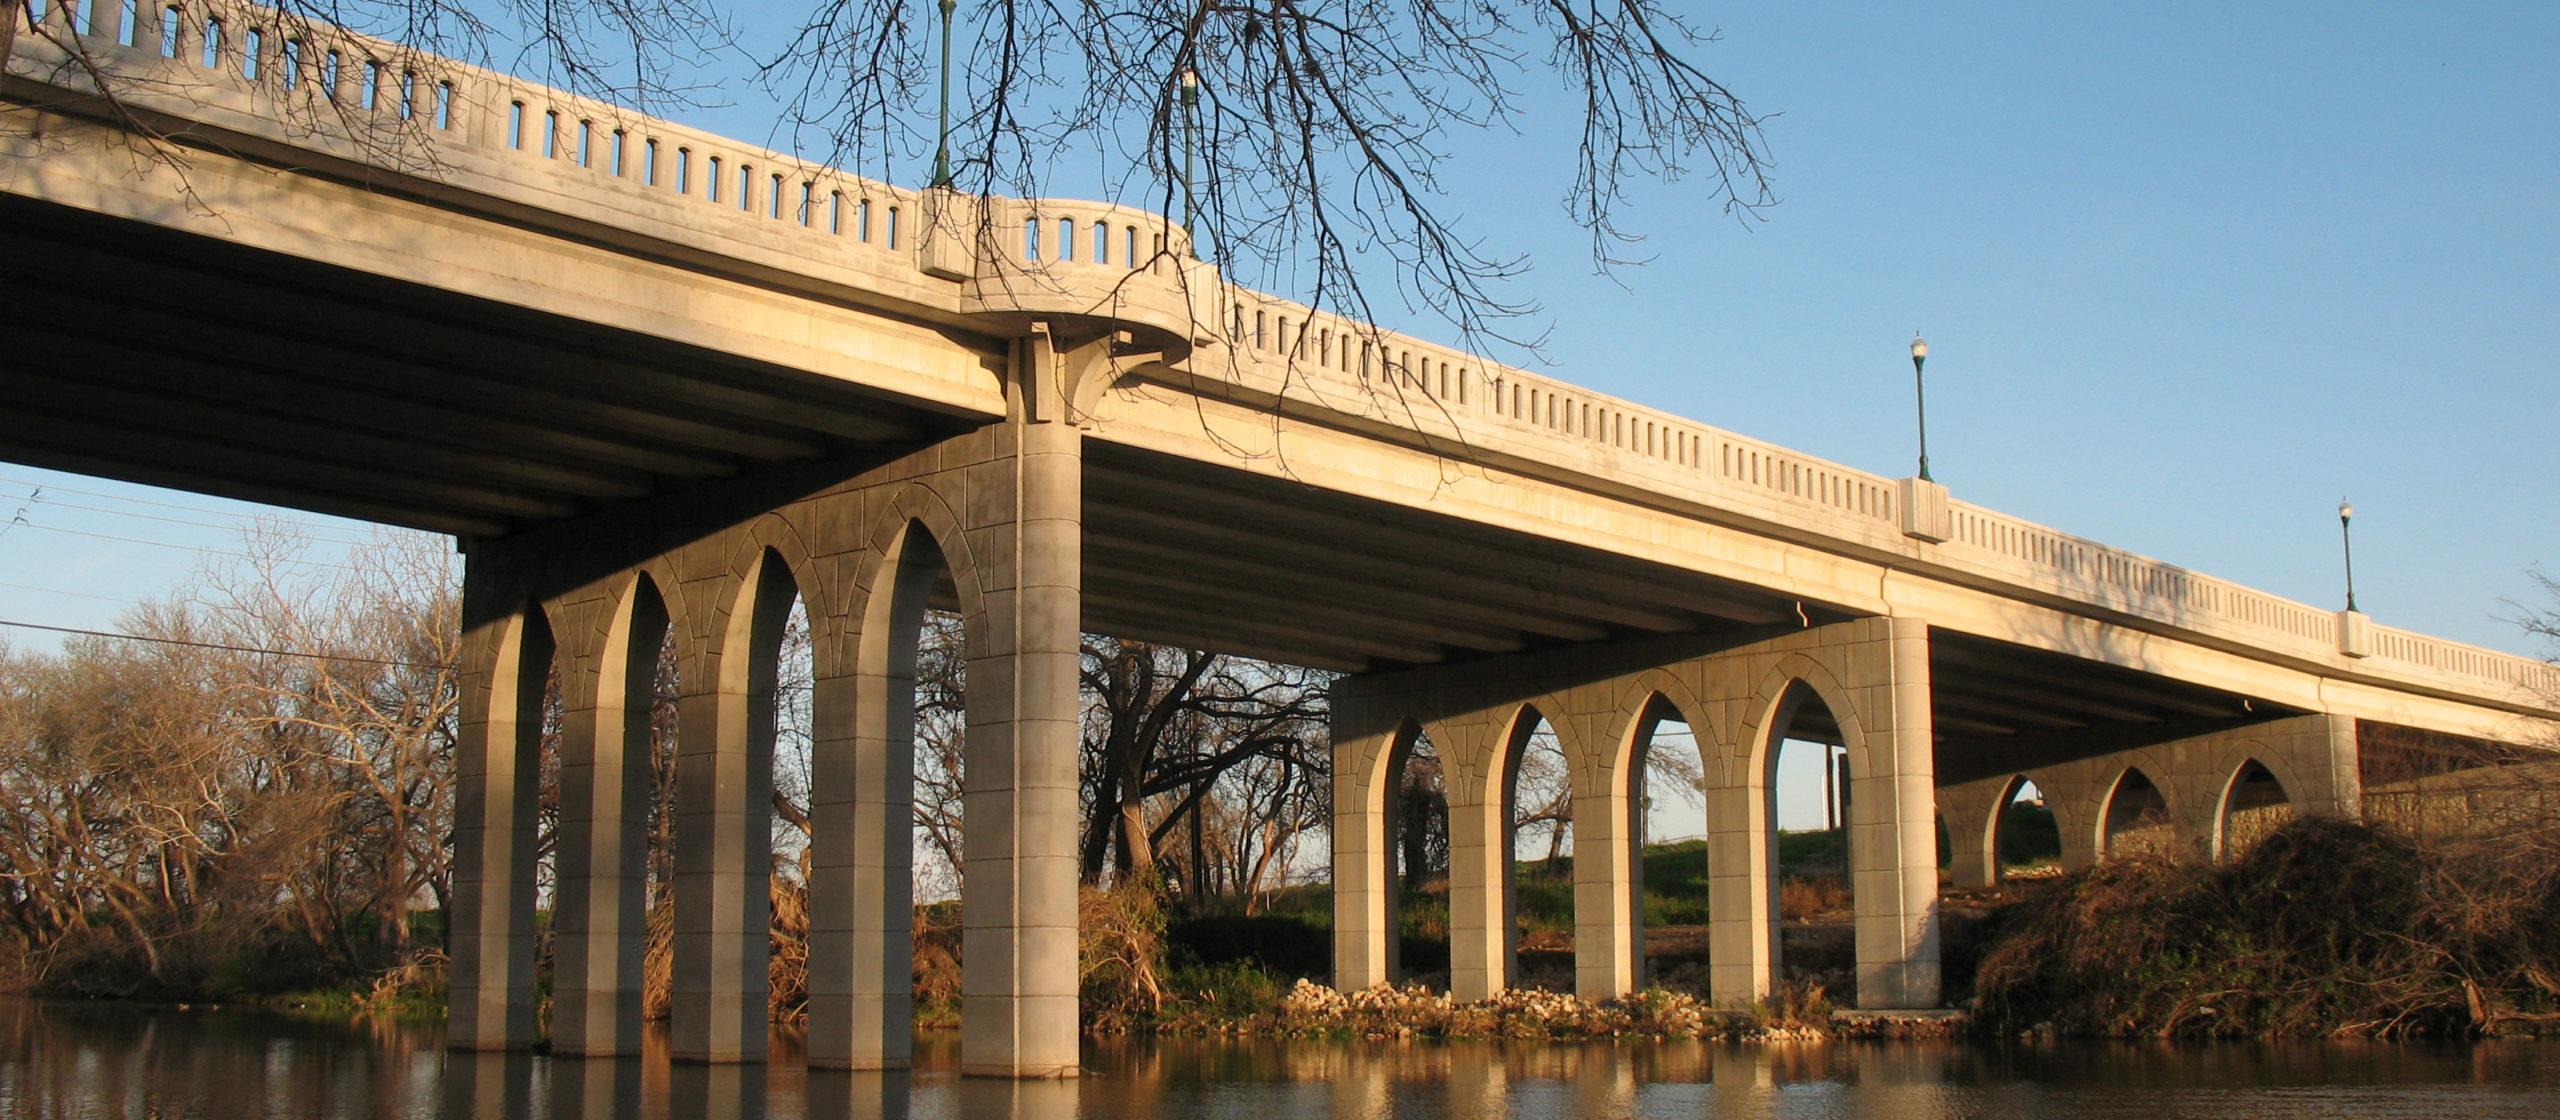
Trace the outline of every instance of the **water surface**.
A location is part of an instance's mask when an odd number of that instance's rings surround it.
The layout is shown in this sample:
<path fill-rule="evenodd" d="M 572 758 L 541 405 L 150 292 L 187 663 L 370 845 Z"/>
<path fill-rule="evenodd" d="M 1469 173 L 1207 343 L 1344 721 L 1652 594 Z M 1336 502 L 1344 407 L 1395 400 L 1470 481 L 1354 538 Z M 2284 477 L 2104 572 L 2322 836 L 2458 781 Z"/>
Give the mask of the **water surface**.
<path fill-rule="evenodd" d="M 435 1024 L 298 1019 L 236 1010 L 0 1000 L 0 1116 L 51 1118 L 439 1117 L 846 1118 L 1070 1117 L 1187 1120 L 1490 1120 L 1494 1118 L 2033 1118 L 2039 1120 L 2234 1118 L 2560 1117 L 2560 1041 L 2496 1041 L 2473 1044 L 2292 1043 L 2191 1045 L 2082 1043 L 1991 1045 L 1959 1043 L 1731 1044 L 1374 1043 L 1108 1040 L 1088 1044 L 1082 1081 L 1020 1084 L 957 1078 L 953 1036 L 921 1034 L 915 1072 L 853 1075 L 803 1069 L 792 1037 L 777 1032 L 775 1062 L 754 1067 L 674 1066 L 663 1059 L 663 1031 L 642 1058 L 591 1061 L 532 1054 L 447 1054 Z"/>

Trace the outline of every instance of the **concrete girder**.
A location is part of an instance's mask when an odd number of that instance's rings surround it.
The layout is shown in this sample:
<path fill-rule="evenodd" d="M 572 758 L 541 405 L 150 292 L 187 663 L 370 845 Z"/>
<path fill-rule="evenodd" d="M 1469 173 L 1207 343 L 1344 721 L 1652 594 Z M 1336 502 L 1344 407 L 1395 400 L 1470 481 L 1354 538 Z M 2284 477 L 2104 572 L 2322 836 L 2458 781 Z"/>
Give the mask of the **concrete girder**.
<path fill-rule="evenodd" d="M 668 414 L 542 387 L 513 370 L 465 370 L 418 364 L 340 343 L 300 341 L 281 346 L 275 337 L 228 322 L 183 318 L 116 304 L 105 318 L 68 321 L 63 326 L 88 330 L 102 344 L 154 338 L 164 352 L 191 355 L 213 363 L 249 365 L 294 376 L 379 390 L 396 385 L 406 395 L 493 410 L 721 454 L 782 460 L 822 457 L 825 444 L 806 432 L 763 430 L 763 426 Z"/>
<path fill-rule="evenodd" d="M 1219 557 L 1213 560 L 1088 538 L 1085 555 L 1098 567 L 1148 573 L 1244 600 L 1258 600 L 1309 620 L 1330 619 L 1355 631 L 1365 628 L 1417 638 L 1438 644 L 1488 652 L 1515 652 L 1526 647 L 1519 628 L 1486 618 L 1480 612 L 1445 610 L 1440 602 L 1389 594 L 1376 594 L 1306 574 L 1305 570 L 1258 563 L 1235 557 Z"/>
<path fill-rule="evenodd" d="M 111 368 L 93 368 L 85 378 L 65 379 L 42 373 L 0 370 L 0 391 L 14 390 L 18 400 L 39 400 L 70 415 L 112 418 L 171 433 L 200 431 L 274 447 L 290 447 L 352 463 L 400 462 L 427 478 L 507 488 L 530 495 L 598 500 L 634 499 L 652 492 L 645 475 L 619 470 L 580 469 L 537 460 L 457 450 L 374 424 L 336 422 L 289 398 L 245 397 L 203 390 L 204 381 L 184 376 L 161 380 Z M 23 349 L 45 350 L 41 343 Z M 163 374 L 187 371 L 163 368 Z"/>
<path fill-rule="evenodd" d="M 129 424 L 47 413 L 39 406 L 21 402 L 0 414 L 0 436 L 14 444 L 47 447 L 114 446 L 122 456 L 157 462 L 162 466 L 261 478 L 310 477 L 317 465 L 294 449 L 278 450 L 216 442 L 193 431 L 174 433 L 175 438 L 155 447 Z M 373 467 L 341 462 L 323 468 L 336 475 L 332 487 L 484 517 L 544 519 L 562 517 L 578 511 L 572 504 L 529 497 L 504 489 L 435 483 L 389 465 Z"/>
<path fill-rule="evenodd" d="M 190 269 L 161 259 L 122 259 L 111 270 L 71 263 L 46 268 L 48 299 L 58 295 L 114 304 L 114 293 L 131 290 L 138 278 L 195 293 L 216 322 L 260 321 L 263 336 L 322 346 L 360 345 L 362 339 L 398 337 L 410 344 L 405 360 L 443 366 L 448 373 L 467 377 L 493 353 L 505 353 L 513 368 L 540 368 L 545 380 L 625 399 L 650 401 L 660 409 L 688 414 L 714 413 L 783 430 L 807 430 L 869 442 L 910 442 L 922 436 L 916 425 L 847 408 L 848 400 L 904 412 L 906 407 L 855 396 L 840 382 L 811 378 L 796 371 L 739 369 L 727 356 L 658 342 L 654 347 L 621 341 L 609 328 L 584 327 L 580 345 L 563 344 L 556 324 L 548 329 L 531 313 L 425 289 L 399 297 L 352 298 L 344 285 L 282 283 L 270 274 L 238 275 L 218 264 Z M 291 298 L 292 314 L 276 317 L 272 300 L 248 305 L 220 294 L 228 289 L 283 292 Z M 84 262 L 87 257 L 56 241 L 47 261 Z M 349 282 L 368 287 L 406 286 L 376 277 L 346 277 Z"/>
<path fill-rule="evenodd" d="M 1241 618 L 1223 606 L 1195 598 L 1179 603 L 1160 593 L 1123 594 L 1107 588 L 1088 588 L 1091 616 L 1100 622 L 1121 617 L 1148 629 L 1175 630 L 1199 626 L 1205 618 L 1226 618 L 1225 627 L 1247 635 L 1247 640 L 1275 649 L 1289 650 L 1304 645 L 1316 659 L 1369 662 L 1430 663 L 1444 659 L 1445 649 L 1437 644 L 1388 638 L 1264 618 Z M 1211 643 L 1201 648 L 1219 649 L 1224 643 Z M 1279 658 L 1285 663 L 1295 661 L 1295 656 Z"/>
<path fill-rule="evenodd" d="M 133 340 L 72 335 L 64 337 L 84 366 L 97 365 L 97 346 L 110 343 L 150 358 L 153 364 L 187 368 L 190 375 L 230 392 L 267 401 L 290 400 L 328 414 L 374 418 L 377 422 L 405 428 L 413 434 L 432 433 L 457 447 L 482 447 L 569 465 L 596 464 L 682 478 L 717 478 L 737 473 L 736 460 L 728 455 L 677 448 L 623 434 L 594 435 L 503 414 L 476 410 L 471 400 L 410 396 L 384 388 L 404 384 L 399 380 L 313 383 L 289 373 L 138 346 Z M 29 329 L 29 346 L 39 345 L 40 331 Z"/>
<path fill-rule="evenodd" d="M 1346 549 L 1328 556 L 1321 567 L 1346 589 L 1377 589 L 1378 594 L 1401 597 L 1428 597 L 1439 610 L 1463 612 L 1476 621 L 1504 624 L 1518 630 L 1566 641 L 1599 641 L 1611 636 L 1607 627 L 1591 620 L 1602 615 L 1601 622 L 1667 634 L 1694 628 L 1694 622 L 1667 615 L 1625 608 L 1593 600 L 1568 600 L 1547 590 L 1438 571 L 1419 581 L 1412 566 L 1382 561 Z M 1147 540 L 1173 552 L 1205 549 L 1222 563 L 1264 572 L 1303 573 L 1308 569 L 1275 561 L 1256 563 L 1250 558 L 1274 556 L 1284 547 L 1304 543 L 1236 527 L 1188 519 L 1149 508 L 1096 506 L 1089 515 L 1089 527 L 1099 538 L 1124 537 Z"/>
<path fill-rule="evenodd" d="M 263 503 L 468 538 L 491 537 L 507 531 L 507 521 L 421 505 L 405 505 L 372 496 L 297 487 L 289 490 L 259 478 L 233 475 L 200 464 L 158 465 L 98 455 L 91 451 L 21 443 L 9 449 L 13 460 L 32 466 Z"/>
<path fill-rule="evenodd" d="M 1178 484 L 1129 470 L 1096 469 L 1098 493 L 1123 493 L 1156 510 L 1197 515 L 1229 525 L 1261 525 L 1291 541 L 1361 542 L 1369 556 L 1392 559 L 1435 575 L 1449 573 L 1487 577 L 1508 589 L 1541 588 L 1551 595 L 1566 587 L 1653 614 L 1655 624 L 1630 623 L 1645 629 L 1660 629 L 1660 620 L 1688 611 L 1747 622 L 1771 623 L 1794 615 L 1767 605 L 1753 606 L 1691 586 L 1696 579 L 1684 573 L 1666 573 L 1663 580 L 1648 580 L 1611 571 L 1605 566 L 1617 561 L 1603 553 L 1582 554 L 1559 542 L 1519 538 L 1455 520 L 1427 529 L 1390 524 L 1381 519 L 1392 509 L 1334 516 L 1308 508 L 1325 496 L 1311 493 L 1295 504 L 1242 493 L 1221 481 L 1198 485 Z M 1481 560 L 1469 549 L 1482 548 Z"/>

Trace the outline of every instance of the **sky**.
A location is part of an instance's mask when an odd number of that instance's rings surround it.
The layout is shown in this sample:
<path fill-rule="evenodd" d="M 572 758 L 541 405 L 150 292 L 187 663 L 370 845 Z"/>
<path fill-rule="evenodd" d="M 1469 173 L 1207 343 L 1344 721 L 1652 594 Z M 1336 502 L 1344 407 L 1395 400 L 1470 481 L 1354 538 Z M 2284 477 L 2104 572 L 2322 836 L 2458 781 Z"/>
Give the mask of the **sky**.
<path fill-rule="evenodd" d="M 1598 277 L 1563 207 L 1574 123 L 1543 74 L 1520 79 L 1532 111 L 1518 132 L 1456 135 L 1442 167 L 1450 208 L 1493 252 L 1527 251 L 1538 267 L 1515 285 L 1546 314 L 1545 373 L 1889 477 L 1911 473 L 1915 441 L 1908 339 L 1927 334 L 1931 469 L 1960 499 L 2328 609 L 2344 603 L 2337 502 L 2354 501 L 2356 601 L 2379 622 L 2516 653 L 2547 654 L 2506 618 L 2541 601 L 2527 572 L 2560 569 L 2560 346 L 2560 65 L 2560 4 L 1687 5 L 1693 22 L 1722 36 L 1694 58 L 1765 119 L 1779 202 L 1746 223 L 1717 212 L 1698 183 L 1644 184 L 1621 215 L 1650 262 Z M 106 629 L 130 600 L 166 593 L 254 507 L 0 464 L 0 517 L 25 517 L 0 536 L 0 619 Z M 743 90 L 728 107 L 681 114 L 691 123 L 762 141 L 773 109 Z M 20 649 L 51 648 L 50 635 L 17 629 L 4 637 Z M 1390 324 L 1439 339 L 1451 332 L 1418 319 Z M 750 38 L 780 25 L 747 7 Z M 325 537 L 360 536 L 352 523 L 320 522 Z"/>

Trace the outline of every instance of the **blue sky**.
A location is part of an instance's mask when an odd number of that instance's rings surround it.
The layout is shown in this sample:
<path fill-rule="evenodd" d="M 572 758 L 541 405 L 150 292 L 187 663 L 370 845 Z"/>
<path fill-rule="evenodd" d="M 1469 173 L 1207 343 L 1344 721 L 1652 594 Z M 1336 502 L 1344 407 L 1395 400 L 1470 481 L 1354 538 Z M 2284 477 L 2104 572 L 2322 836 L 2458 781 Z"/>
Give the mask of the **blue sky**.
<path fill-rule="evenodd" d="M 2499 616 L 2534 595 L 2527 568 L 2560 564 L 2560 344 L 2560 65 L 2560 5 L 2007 5 L 1695 6 L 1695 21 L 1724 35 L 1698 58 L 1767 120 L 1781 203 L 1747 226 L 1713 211 L 1693 184 L 1645 184 L 1624 214 L 1652 262 L 1598 278 L 1558 202 L 1568 180 L 1571 128 L 1542 76 L 1521 133 L 1457 136 L 1443 170 L 1455 208 L 1492 249 L 1532 252 L 1540 267 L 1520 284 L 1552 320 L 1545 368 L 1570 380 L 1871 471 L 1908 474 L 1914 449 L 1907 339 L 1928 334 L 1932 471 L 1963 499 L 2327 608 L 2342 600 L 2336 501 L 2355 501 L 2358 602 L 2380 622 L 2517 652 L 2543 653 Z M 188 551 L 60 533 L 62 529 L 222 548 L 226 531 L 65 509 L 68 502 L 218 524 L 247 508 L 0 465 L 0 519 L 19 509 L 32 482 L 155 498 L 211 514 L 56 495 L 0 539 L 0 618 L 100 627 L 129 599 L 164 592 L 191 567 Z M 692 120 L 745 138 L 767 137 L 770 110 L 746 97 Z M 53 644 L 17 631 L 21 649 Z"/>

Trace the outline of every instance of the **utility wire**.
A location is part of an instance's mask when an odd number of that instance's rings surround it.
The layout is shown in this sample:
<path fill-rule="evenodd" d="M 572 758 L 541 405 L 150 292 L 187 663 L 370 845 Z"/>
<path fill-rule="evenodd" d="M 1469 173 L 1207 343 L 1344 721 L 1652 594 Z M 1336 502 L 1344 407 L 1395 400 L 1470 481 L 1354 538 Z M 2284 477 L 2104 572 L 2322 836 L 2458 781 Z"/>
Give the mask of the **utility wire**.
<path fill-rule="evenodd" d="M 36 498 L 33 505 L 46 509 L 72 510 L 193 527 L 224 530 L 240 530 L 250 523 L 247 518 L 227 523 L 181 518 Z M 353 546 L 368 543 L 358 538 L 330 535 L 314 524 L 279 517 L 283 529 L 317 542 Z"/>
<path fill-rule="evenodd" d="M 121 598 L 38 586 L 4 582 L 0 582 L 0 588 L 8 588 L 18 590 L 82 598 L 131 606 L 141 605 L 137 601 Z"/>
<path fill-rule="evenodd" d="M 39 531 L 80 536 L 119 542 L 223 556 L 263 563 L 270 562 L 322 568 L 331 568 L 370 575 L 372 570 L 350 565 L 294 558 L 264 557 L 242 552 L 139 538 L 38 524 L 31 522 L 19 523 L 25 528 Z"/>
<path fill-rule="evenodd" d="M 452 667 L 404 661 L 354 656 L 280 650 L 168 638 L 118 633 L 0 619 L 0 626 L 86 636 L 242 653 L 307 658 L 435 671 Z"/>
<path fill-rule="evenodd" d="M 140 498 L 25 479 L 0 476 L 0 484 L 44 489 L 112 501 L 215 516 L 251 516 L 246 514 L 235 514 L 199 506 Z M 318 523 L 285 518 L 298 524 L 319 527 Z"/>

